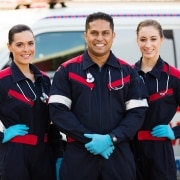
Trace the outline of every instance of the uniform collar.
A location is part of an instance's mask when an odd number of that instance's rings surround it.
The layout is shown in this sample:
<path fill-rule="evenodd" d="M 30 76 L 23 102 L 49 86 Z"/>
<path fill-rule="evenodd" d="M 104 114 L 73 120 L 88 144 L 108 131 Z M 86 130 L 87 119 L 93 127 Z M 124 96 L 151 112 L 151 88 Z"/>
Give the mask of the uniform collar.
<path fill-rule="evenodd" d="M 14 82 L 17 83 L 19 81 L 27 79 L 28 78 L 24 76 L 24 75 L 13 61 L 12 62 L 10 66 L 12 74 L 11 72 L 11 74 Z M 34 65 L 30 64 L 30 68 L 34 74 L 35 75 L 35 79 L 40 78 L 38 77 L 42 77 L 42 74 L 41 73 Z"/>
<path fill-rule="evenodd" d="M 83 70 L 85 70 L 89 68 L 94 65 L 96 64 L 93 62 L 88 54 L 88 51 L 86 50 L 83 55 Z M 119 68 L 119 66 L 120 66 L 118 61 L 117 59 L 111 51 L 110 50 L 110 54 L 106 63 L 104 64 L 108 64 L 107 65 L 112 67 Z"/>
<path fill-rule="evenodd" d="M 156 64 L 153 69 L 149 72 L 148 73 L 152 75 L 156 78 L 159 79 L 161 74 L 164 63 L 165 62 L 161 59 L 160 55 Z M 135 64 L 135 68 L 140 74 L 144 72 L 141 70 L 141 66 L 142 58 L 136 63 Z"/>

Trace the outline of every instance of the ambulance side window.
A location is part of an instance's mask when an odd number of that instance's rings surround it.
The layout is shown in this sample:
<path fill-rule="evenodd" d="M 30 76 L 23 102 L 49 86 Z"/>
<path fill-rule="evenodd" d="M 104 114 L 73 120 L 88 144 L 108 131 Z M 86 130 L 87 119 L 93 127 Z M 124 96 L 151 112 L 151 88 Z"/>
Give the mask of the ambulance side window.
<path fill-rule="evenodd" d="M 35 58 L 32 62 L 42 70 L 48 72 L 53 72 L 58 68 L 61 63 L 77 55 L 82 54 L 86 47 L 85 41 L 83 36 L 83 32 L 78 31 L 76 32 L 49 32 L 40 34 L 35 37 L 36 45 L 36 50 Z"/>
<path fill-rule="evenodd" d="M 164 35 L 164 40 L 163 44 L 161 48 L 161 57 L 171 65 L 172 65 L 176 67 L 177 67 L 178 64 L 176 63 L 178 62 L 177 57 L 176 46 L 175 48 L 176 44 L 175 46 L 174 31 L 172 30 L 165 30 L 163 31 Z"/>

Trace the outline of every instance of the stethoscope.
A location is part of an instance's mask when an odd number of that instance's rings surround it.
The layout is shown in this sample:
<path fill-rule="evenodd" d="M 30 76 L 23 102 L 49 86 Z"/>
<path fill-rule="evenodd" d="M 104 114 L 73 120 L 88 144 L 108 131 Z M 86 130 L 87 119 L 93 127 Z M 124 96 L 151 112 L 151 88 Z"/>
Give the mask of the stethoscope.
<path fill-rule="evenodd" d="M 123 88 L 124 87 L 123 72 L 121 67 L 120 65 L 120 69 L 121 77 L 122 85 L 119 87 L 112 87 L 111 76 L 111 69 L 109 66 L 108 70 L 109 82 L 109 87 L 113 90 L 119 90 Z M 95 78 L 93 76 L 89 71 L 89 68 L 86 72 L 86 80 L 89 84 L 90 83 L 94 82 Z"/>
<path fill-rule="evenodd" d="M 27 98 L 21 87 L 20 87 L 18 83 L 16 83 L 17 86 L 26 100 L 30 102 L 30 101 L 34 101 L 38 98 L 37 97 L 35 93 L 31 87 L 27 80 L 25 80 L 26 83 L 34 96 L 34 99 L 31 99 Z M 48 96 L 45 92 L 42 82 L 40 83 L 42 94 L 42 96 L 40 98 L 43 103 L 46 103 L 49 97 Z"/>
<path fill-rule="evenodd" d="M 169 82 L 170 72 L 170 68 L 169 64 L 165 62 L 167 64 L 168 68 L 167 78 L 166 85 L 166 90 L 163 92 L 159 92 L 159 85 L 157 77 L 156 79 L 156 91 L 159 95 L 164 96 L 167 94 L 169 86 Z M 143 78 L 141 75 L 140 77 L 143 81 L 145 83 Z"/>

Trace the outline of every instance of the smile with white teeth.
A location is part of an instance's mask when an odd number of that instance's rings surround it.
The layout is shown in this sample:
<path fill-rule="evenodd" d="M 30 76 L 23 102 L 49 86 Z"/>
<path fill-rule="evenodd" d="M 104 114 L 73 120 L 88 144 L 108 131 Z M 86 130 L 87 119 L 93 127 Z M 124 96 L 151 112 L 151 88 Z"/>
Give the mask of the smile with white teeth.
<path fill-rule="evenodd" d="M 153 48 L 152 50 L 145 50 L 146 53 L 152 53 L 153 52 Z"/>
<path fill-rule="evenodd" d="M 103 44 L 95 44 L 95 46 L 99 47 L 103 47 L 105 45 Z"/>
<path fill-rule="evenodd" d="M 30 56 L 30 54 L 26 54 L 21 56 L 24 58 L 29 58 Z"/>

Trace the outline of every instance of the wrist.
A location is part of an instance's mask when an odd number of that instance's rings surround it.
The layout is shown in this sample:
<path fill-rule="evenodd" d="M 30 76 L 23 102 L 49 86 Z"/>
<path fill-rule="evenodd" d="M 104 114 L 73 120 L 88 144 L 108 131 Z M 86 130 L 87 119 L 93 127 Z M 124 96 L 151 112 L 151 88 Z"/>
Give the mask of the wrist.
<path fill-rule="evenodd" d="M 118 139 L 117 138 L 114 134 L 111 133 L 107 135 L 111 136 L 110 137 L 114 145 L 115 144 L 116 144 Z"/>

